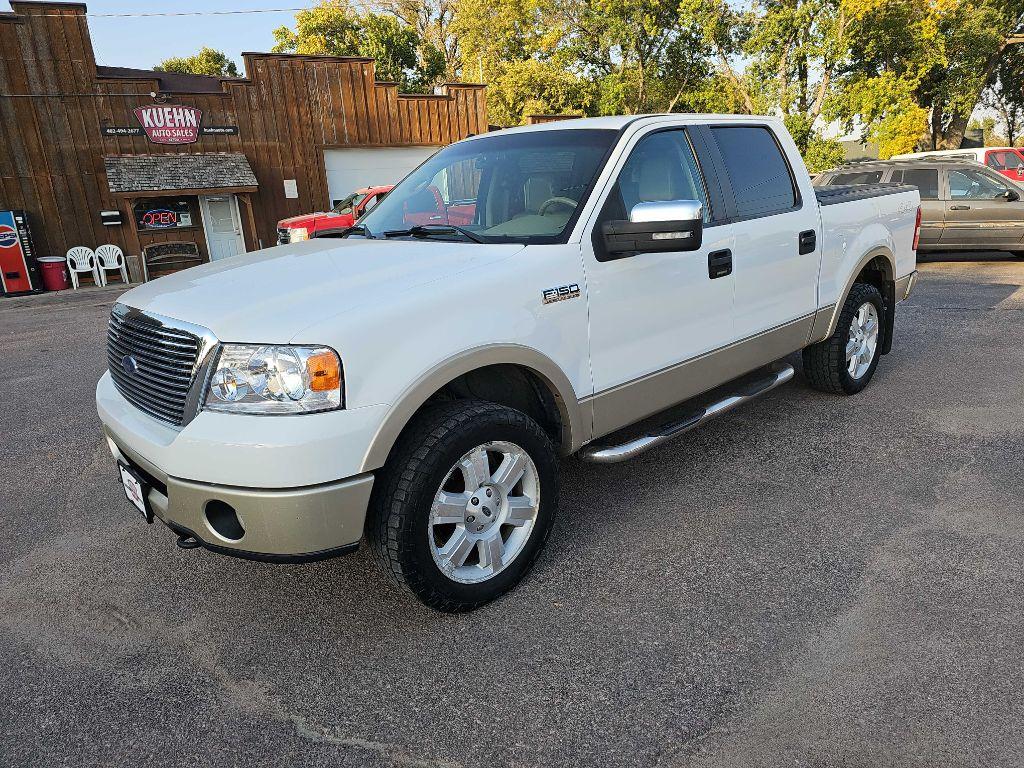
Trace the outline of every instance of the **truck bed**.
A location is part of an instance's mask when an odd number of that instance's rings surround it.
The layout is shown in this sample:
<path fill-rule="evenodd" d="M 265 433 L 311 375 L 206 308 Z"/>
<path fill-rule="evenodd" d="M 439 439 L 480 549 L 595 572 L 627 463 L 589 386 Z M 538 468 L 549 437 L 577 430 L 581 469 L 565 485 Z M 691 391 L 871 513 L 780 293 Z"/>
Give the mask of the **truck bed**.
<path fill-rule="evenodd" d="M 895 263 L 895 280 L 907 275 L 915 269 L 913 242 L 916 214 L 919 204 L 918 188 L 912 185 L 881 183 L 866 185 L 832 186 L 815 189 L 819 204 L 823 236 L 821 244 L 822 252 L 819 283 L 819 307 L 827 307 L 841 300 L 850 277 L 859 270 L 858 262 L 865 254 L 889 252 Z"/>
<path fill-rule="evenodd" d="M 873 183 L 875 184 L 852 185 L 840 185 L 820 187 L 815 187 L 815 194 L 820 205 L 825 206 L 911 191 L 915 191 L 918 187 L 899 183 Z"/>

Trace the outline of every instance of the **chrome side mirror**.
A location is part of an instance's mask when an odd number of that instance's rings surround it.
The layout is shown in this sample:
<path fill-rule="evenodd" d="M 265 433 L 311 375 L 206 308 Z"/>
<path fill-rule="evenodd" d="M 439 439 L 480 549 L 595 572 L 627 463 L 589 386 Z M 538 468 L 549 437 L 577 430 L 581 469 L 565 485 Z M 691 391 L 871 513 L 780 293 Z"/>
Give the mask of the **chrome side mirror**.
<path fill-rule="evenodd" d="M 702 246 L 703 206 L 699 200 L 669 200 L 637 203 L 629 212 L 629 221 L 607 221 L 601 227 L 608 259 L 622 258 L 643 253 L 695 251 Z"/>
<path fill-rule="evenodd" d="M 703 206 L 701 202 L 694 200 L 671 200 L 663 201 L 642 202 L 635 205 L 630 212 L 629 219 L 631 223 L 649 223 L 683 221 L 690 222 L 703 220 Z"/>

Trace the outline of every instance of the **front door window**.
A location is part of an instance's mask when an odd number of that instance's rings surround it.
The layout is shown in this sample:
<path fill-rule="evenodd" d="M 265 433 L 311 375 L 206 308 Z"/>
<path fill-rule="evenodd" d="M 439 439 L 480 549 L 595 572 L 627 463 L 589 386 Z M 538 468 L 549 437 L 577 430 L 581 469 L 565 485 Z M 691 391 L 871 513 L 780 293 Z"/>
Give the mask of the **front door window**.
<path fill-rule="evenodd" d="M 985 174 L 975 170 L 954 170 L 949 173 L 950 200 L 994 200 L 1006 191 L 1008 187 Z"/>

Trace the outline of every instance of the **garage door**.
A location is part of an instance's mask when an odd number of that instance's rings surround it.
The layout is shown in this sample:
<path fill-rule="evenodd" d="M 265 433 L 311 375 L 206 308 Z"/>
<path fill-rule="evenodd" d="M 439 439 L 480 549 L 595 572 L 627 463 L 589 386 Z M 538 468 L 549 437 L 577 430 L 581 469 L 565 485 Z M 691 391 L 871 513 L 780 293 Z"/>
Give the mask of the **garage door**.
<path fill-rule="evenodd" d="M 325 162 L 329 192 L 333 205 L 357 189 L 372 186 L 395 184 L 416 167 L 440 148 L 436 146 L 422 147 L 398 147 L 325 150 Z"/>

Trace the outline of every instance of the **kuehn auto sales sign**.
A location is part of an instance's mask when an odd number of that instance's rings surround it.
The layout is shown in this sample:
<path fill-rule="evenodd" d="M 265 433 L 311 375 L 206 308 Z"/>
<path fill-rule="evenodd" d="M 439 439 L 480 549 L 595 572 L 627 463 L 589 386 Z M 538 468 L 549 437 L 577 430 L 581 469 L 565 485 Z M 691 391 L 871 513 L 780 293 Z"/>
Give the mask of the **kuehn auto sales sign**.
<path fill-rule="evenodd" d="M 159 144 L 176 145 L 195 143 L 202 136 L 235 136 L 239 134 L 238 125 L 202 125 L 203 112 L 196 108 L 182 105 L 154 104 L 135 108 L 133 111 L 139 125 L 121 126 L 101 125 L 101 132 L 104 137 L 117 138 L 146 135 L 150 142 Z"/>
<path fill-rule="evenodd" d="M 169 144 L 173 145 L 195 143 L 199 138 L 202 112 L 194 107 L 160 104 L 135 108 L 134 113 L 150 141 L 159 144 Z"/>

